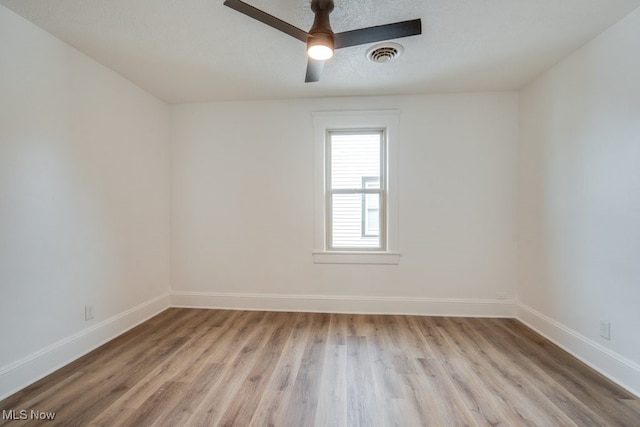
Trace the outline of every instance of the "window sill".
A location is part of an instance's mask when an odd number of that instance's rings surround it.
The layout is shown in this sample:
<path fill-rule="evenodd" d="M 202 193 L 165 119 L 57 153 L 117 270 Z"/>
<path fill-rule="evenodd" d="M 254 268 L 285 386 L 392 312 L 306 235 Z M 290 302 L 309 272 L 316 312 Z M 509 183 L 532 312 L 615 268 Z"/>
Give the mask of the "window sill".
<path fill-rule="evenodd" d="M 325 251 L 320 252 L 313 252 L 313 261 L 317 264 L 367 264 L 390 265 L 399 265 L 400 253 L 382 252 L 369 252 Z"/>

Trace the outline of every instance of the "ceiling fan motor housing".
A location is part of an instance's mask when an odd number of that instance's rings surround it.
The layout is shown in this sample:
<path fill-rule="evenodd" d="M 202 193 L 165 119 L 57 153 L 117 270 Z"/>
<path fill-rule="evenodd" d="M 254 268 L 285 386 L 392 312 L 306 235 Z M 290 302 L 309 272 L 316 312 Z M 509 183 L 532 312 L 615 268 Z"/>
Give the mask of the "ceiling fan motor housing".
<path fill-rule="evenodd" d="M 334 9 L 334 5 L 332 1 L 313 1 L 311 4 L 311 8 L 315 15 L 313 24 L 309 32 L 308 47 L 320 44 L 327 46 L 329 45 L 333 51 L 335 45 L 334 40 L 334 34 L 331 28 L 329 16 Z"/>
<path fill-rule="evenodd" d="M 329 18 L 329 14 L 334 10 L 334 4 L 332 0 L 326 1 L 319 0 L 315 0 L 311 2 L 311 9 L 314 13 L 315 16 L 313 25 L 310 31 L 310 33 L 318 29 L 325 29 L 332 32 L 330 25 Z"/>

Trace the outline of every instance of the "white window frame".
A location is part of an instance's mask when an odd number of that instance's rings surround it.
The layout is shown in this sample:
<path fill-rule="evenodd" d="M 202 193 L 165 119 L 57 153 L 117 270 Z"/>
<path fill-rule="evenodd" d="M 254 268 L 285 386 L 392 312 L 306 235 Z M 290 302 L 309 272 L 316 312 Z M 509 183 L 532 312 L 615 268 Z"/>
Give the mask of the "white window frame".
<path fill-rule="evenodd" d="M 363 111 L 313 112 L 314 132 L 314 168 L 315 172 L 314 211 L 314 245 L 313 258 L 315 263 L 330 264 L 398 264 L 400 259 L 399 244 L 398 182 L 399 122 L 399 110 L 373 110 Z M 384 250 L 333 250 L 328 248 L 327 229 L 326 181 L 327 173 L 327 145 L 328 131 L 351 131 L 364 129 L 384 129 L 386 155 L 384 157 L 385 164 L 386 196 L 380 203 L 387 203 L 384 218 L 383 217 L 386 243 Z"/>

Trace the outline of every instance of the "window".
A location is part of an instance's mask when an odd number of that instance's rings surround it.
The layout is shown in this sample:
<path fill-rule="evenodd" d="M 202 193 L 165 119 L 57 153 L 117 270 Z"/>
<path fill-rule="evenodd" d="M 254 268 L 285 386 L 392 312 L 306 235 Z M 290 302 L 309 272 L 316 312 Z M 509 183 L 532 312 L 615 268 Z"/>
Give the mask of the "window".
<path fill-rule="evenodd" d="M 327 245 L 328 249 L 357 250 L 385 250 L 384 225 L 381 220 L 384 216 L 385 205 L 380 201 L 385 199 L 384 172 L 386 168 L 384 160 L 385 144 L 385 133 L 383 129 L 354 131 L 329 130 L 326 143 L 326 191 Z"/>
<path fill-rule="evenodd" d="M 315 222 L 316 226 L 314 260 L 318 263 L 362 263 L 395 264 L 399 262 L 397 223 L 397 131 L 398 112 L 394 111 L 365 111 L 359 112 L 314 113 L 316 190 Z"/>

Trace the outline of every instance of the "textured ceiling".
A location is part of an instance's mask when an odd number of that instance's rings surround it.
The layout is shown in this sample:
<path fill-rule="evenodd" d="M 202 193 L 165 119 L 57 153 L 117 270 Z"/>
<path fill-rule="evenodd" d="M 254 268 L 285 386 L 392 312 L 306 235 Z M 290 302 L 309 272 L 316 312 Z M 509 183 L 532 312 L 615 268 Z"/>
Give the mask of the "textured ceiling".
<path fill-rule="evenodd" d="M 639 0 L 335 0 L 335 9 L 331 16 L 332 28 L 337 32 L 417 18 L 422 18 L 423 35 L 396 40 L 406 48 L 404 54 L 388 64 L 371 64 L 365 56 L 368 45 L 342 49 L 326 64 L 320 82 L 304 84 L 306 53 L 303 43 L 224 6 L 221 0 L 0 0 L 0 3 L 164 100 L 173 103 L 224 100 L 477 91 L 518 89 L 629 13 L 640 5 Z M 245 0 L 250 4 L 305 30 L 309 29 L 313 19 L 308 0 Z"/>

